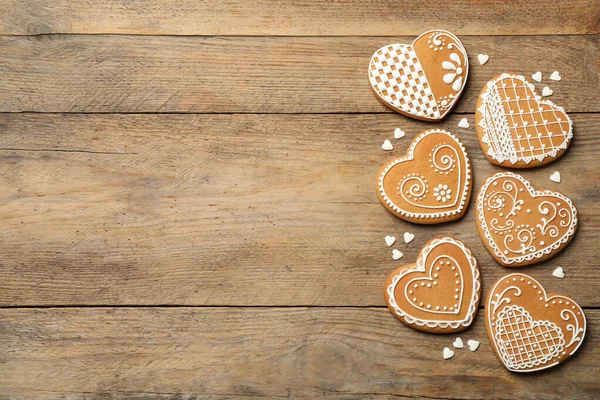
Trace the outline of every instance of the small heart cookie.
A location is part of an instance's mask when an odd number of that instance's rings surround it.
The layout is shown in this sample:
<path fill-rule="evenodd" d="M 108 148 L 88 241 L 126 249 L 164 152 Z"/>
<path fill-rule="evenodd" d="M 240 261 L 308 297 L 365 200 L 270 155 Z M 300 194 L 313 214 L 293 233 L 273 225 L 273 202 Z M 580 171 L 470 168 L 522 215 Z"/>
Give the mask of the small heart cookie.
<path fill-rule="evenodd" d="M 460 349 L 464 348 L 464 344 L 461 338 L 459 337 L 457 337 L 453 343 L 453 346 L 456 348 L 460 348 Z"/>
<path fill-rule="evenodd" d="M 553 271 L 552 275 L 557 278 L 562 279 L 565 277 L 564 271 L 562 267 L 558 267 Z"/>
<path fill-rule="evenodd" d="M 382 204 L 395 215 L 410 222 L 421 224 L 432 224 L 459 219 L 466 211 L 471 193 L 472 183 L 471 164 L 466 150 L 454 135 L 444 130 L 435 129 L 422 132 L 413 140 L 406 155 L 390 162 L 383 167 L 378 176 L 377 193 Z"/>
<path fill-rule="evenodd" d="M 368 74 L 372 89 L 380 101 L 393 110 L 410 117 L 421 120 L 440 120 L 446 116 L 455 105 L 462 93 L 467 79 L 469 66 L 467 54 L 462 44 L 454 34 L 442 30 L 433 30 L 422 34 L 410 44 L 392 44 L 384 46 L 374 53 L 370 62 Z"/>
<path fill-rule="evenodd" d="M 563 108 L 547 100 L 542 100 L 531 83 L 527 82 L 524 77 L 505 73 L 489 81 L 480 93 L 476 111 L 476 129 L 482 150 L 489 162 L 501 166 L 517 168 L 528 168 L 546 164 L 561 156 L 569 145 L 573 136 L 572 121 Z"/>
<path fill-rule="evenodd" d="M 570 199 L 557 192 L 547 191 L 536 191 L 529 182 L 519 175 L 507 172 L 500 172 L 489 178 L 482 186 L 477 199 L 476 217 L 478 230 L 483 242 L 492 255 L 500 264 L 510 267 L 517 267 L 536 263 L 551 257 L 561 251 L 571 240 L 577 228 L 577 212 Z"/>
<path fill-rule="evenodd" d="M 486 301 L 485 310 L 486 329 L 491 343 L 498 357 L 507 369 L 514 372 L 530 372 L 549 368 L 565 361 L 577 351 L 583 341 L 586 330 L 586 319 L 580 306 L 570 298 L 557 294 L 548 295 L 543 287 L 534 279 L 526 275 L 517 273 L 505 276 L 495 283 L 491 289 Z"/>
<path fill-rule="evenodd" d="M 444 333 L 459 332 L 470 326 L 476 314 L 480 298 L 481 285 L 479 269 L 476 261 L 467 247 L 459 240 L 449 237 L 438 237 L 428 242 L 421 251 L 416 263 L 406 265 L 393 272 L 388 278 L 385 285 L 384 296 L 388 307 L 395 317 L 413 329 L 431 333 Z"/>
<path fill-rule="evenodd" d="M 479 348 L 480 344 L 480 342 L 475 340 L 468 340 L 467 343 L 468 346 L 470 351 L 475 351 Z"/>

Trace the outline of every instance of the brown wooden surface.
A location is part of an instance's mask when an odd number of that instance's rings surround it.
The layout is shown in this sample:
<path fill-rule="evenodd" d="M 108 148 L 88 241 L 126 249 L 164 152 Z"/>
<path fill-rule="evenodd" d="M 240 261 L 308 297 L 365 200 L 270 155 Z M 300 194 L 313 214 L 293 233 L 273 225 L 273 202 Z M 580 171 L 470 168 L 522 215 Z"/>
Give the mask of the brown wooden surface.
<path fill-rule="evenodd" d="M 450 346 L 455 337 L 446 335 L 427 335 L 407 328 L 382 308 L 222 308 L 200 309 L 174 308 L 75 308 L 70 309 L 6 309 L 0 311 L 0 345 L 9 350 L 0 364 L 0 393 L 21 398 L 54 399 L 64 395 L 68 398 L 125 398 L 180 399 L 187 395 L 212 396 L 216 398 L 287 398 L 378 399 L 396 395 L 400 398 L 489 399 L 596 399 L 600 385 L 594 377 L 600 373 L 596 350 L 600 344 L 597 331 L 591 330 L 578 353 L 567 364 L 542 373 L 518 374 L 509 372 L 499 362 L 486 337 L 483 317 L 479 316 L 471 329 L 460 334 L 464 341 L 475 337 L 482 342 L 477 352 L 456 348 L 454 359 L 442 360 L 442 348 Z M 594 310 L 586 312 L 591 326 L 600 326 L 600 311 Z M 99 391 L 106 397 L 96 396 Z"/>
<path fill-rule="evenodd" d="M 600 1 L 594 0 L 520 2 L 464 0 L 454 2 L 328 1 L 82 1 L 0 0 L 0 399 L 186 399 L 265 398 L 590 399 L 598 397 L 600 307 L 597 250 L 600 240 L 599 86 L 600 82 Z M 484 296 L 494 280 L 510 271 L 494 262 L 476 234 L 473 205 L 461 221 L 433 227 L 413 226 L 394 217 L 379 204 L 374 189 L 376 171 L 386 160 L 403 153 L 413 136 L 427 127 L 449 128 L 466 146 L 473 160 L 475 189 L 497 168 L 485 161 L 473 130 L 476 95 L 489 77 L 511 70 L 529 76 L 540 69 L 553 91 L 552 101 L 564 106 L 575 122 L 575 141 L 560 161 L 522 174 L 537 188 L 559 190 L 574 200 L 580 216 L 580 229 L 567 249 L 551 261 L 523 269 L 552 291 L 562 291 L 583 305 L 589 322 L 586 340 L 578 354 L 564 366 L 540 373 L 521 375 L 507 372 L 491 351 L 481 315 L 462 337 L 482 341 L 479 351 L 458 350 L 453 360 L 443 361 L 442 350 L 454 337 L 421 334 L 402 325 L 383 306 L 382 286 L 389 271 L 414 260 L 421 246 L 434 235 L 451 234 L 465 241 L 474 252 L 482 270 Z M 416 122 L 390 112 L 371 94 L 365 72 L 372 52 L 386 43 L 409 41 L 431 27 L 448 29 L 459 35 L 472 61 L 467 88 L 453 116 L 438 125 Z M 395 263 L 382 238 L 393 233 L 405 257 Z M 393 139 L 395 150 L 387 153 L 379 148 L 385 139 Z M 490 61 L 482 67 L 475 61 L 478 53 L 490 54 Z M 393 128 L 402 127 L 408 136 L 394 142 Z M 550 276 L 558 265 L 565 267 L 565 280 Z M 417 235 L 409 246 L 400 240 L 406 230 Z M 547 178 L 557 169 L 564 181 L 556 185 Z M 554 69 L 562 73 L 561 83 L 546 79 Z M 462 116 L 470 119 L 470 130 L 456 127 Z"/>
<path fill-rule="evenodd" d="M 328 1 L 324 0 L 279 1 L 261 0 L 154 0 L 134 1 L 112 0 L 102 1 L 80 0 L 29 0 L 25 4 L 20 0 L 0 0 L 0 34 L 27 35 L 54 33 L 173 35 L 255 35 L 348 36 L 417 35 L 428 29 L 447 29 L 459 35 L 490 35 L 577 34 L 600 33 L 600 2 L 596 0 L 571 0 L 565 1 L 543 0 L 530 1 L 476 0 L 459 0 L 448 3 L 420 0 L 405 1 L 369 0 Z"/>
<path fill-rule="evenodd" d="M 2 147 L 0 151 L 0 214 L 4 216 L 0 240 L 3 267 L 0 271 L 0 305 L 184 304 L 189 305 L 345 305 L 360 306 L 383 305 L 382 286 L 388 273 L 405 262 L 414 261 L 421 246 L 435 235 L 450 234 L 463 240 L 472 248 L 481 265 L 484 288 L 508 271 L 493 261 L 475 230 L 474 196 L 463 220 L 433 227 L 413 225 L 394 217 L 379 204 L 374 187 L 378 168 L 395 155 L 404 154 L 413 136 L 432 125 L 392 115 L 110 115 L 4 114 L 0 116 Z M 600 235 L 598 196 L 600 169 L 596 154 L 600 141 L 595 129 L 600 122 L 599 114 L 573 114 L 577 136 L 564 158 L 548 166 L 522 172 L 536 188 L 560 190 L 571 198 L 580 212 L 581 226 L 574 241 L 560 255 L 541 265 L 524 269 L 543 282 L 569 293 L 584 306 L 600 306 L 596 290 L 599 284 L 596 244 Z M 473 163 L 475 188 L 499 168 L 491 165 L 482 154 L 474 130 L 456 127 L 462 115 L 453 115 L 440 125 L 456 133 L 466 146 Z M 395 263 L 382 238 L 390 233 L 400 238 L 406 230 L 417 234 L 411 245 L 397 244 L 407 256 Z M 391 153 L 380 150 L 384 139 L 392 137 L 396 125 L 408 132 Z M 557 265 L 565 267 L 568 279 L 558 280 L 550 275 Z M 557 185 L 548 179 L 553 170 L 562 172 L 563 182 Z"/>
<path fill-rule="evenodd" d="M 228 112 L 261 113 L 393 112 L 385 107 L 371 92 L 367 76 L 367 65 L 374 51 L 388 43 L 411 42 L 414 37 L 350 37 L 346 38 L 326 37 L 209 37 L 57 35 L 34 37 L 0 37 L 1 56 L 0 61 L 0 112 L 36 111 L 43 112 L 185 112 L 220 113 Z M 520 36 L 500 37 L 486 36 L 460 37 L 474 65 L 469 72 L 468 85 L 454 112 L 474 112 L 478 94 L 485 83 L 493 76 L 509 70 L 528 76 L 539 70 L 546 74 L 546 84 L 555 90 L 551 99 L 571 112 L 600 112 L 600 103 L 597 98 L 600 81 L 600 40 L 598 35 L 576 36 Z M 566 77 L 560 82 L 548 81 L 548 75 L 555 70 L 563 71 Z M 478 53 L 490 54 L 490 62 L 479 67 L 476 58 Z"/>

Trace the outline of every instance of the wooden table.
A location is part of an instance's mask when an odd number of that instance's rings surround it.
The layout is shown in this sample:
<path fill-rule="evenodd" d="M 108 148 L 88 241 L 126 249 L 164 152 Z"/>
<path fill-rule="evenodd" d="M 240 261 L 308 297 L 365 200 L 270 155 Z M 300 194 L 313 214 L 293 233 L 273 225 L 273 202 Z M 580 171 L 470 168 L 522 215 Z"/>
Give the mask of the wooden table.
<path fill-rule="evenodd" d="M 15 399 L 74 399 L 303 398 L 545 398 L 599 398 L 600 284 L 598 249 L 600 242 L 600 101 L 600 0 L 498 1 L 412 2 L 348 0 L 342 4 L 327 1 L 209 0 L 88 1 L 72 0 L 0 0 L 0 359 L 0 397 Z M 472 122 L 477 94 L 488 79 L 501 72 L 542 73 L 554 91 L 551 100 L 565 107 L 575 122 L 575 140 L 563 159 L 548 166 L 522 172 L 536 187 L 560 190 L 572 199 L 580 211 L 580 229 L 567 250 L 546 263 L 524 269 L 548 288 L 573 296 L 585 309 L 589 324 L 587 339 L 577 355 L 564 366 L 536 374 L 510 374 L 497 360 L 488 341 L 481 315 L 462 337 L 482 341 L 478 352 L 460 351 L 449 361 L 442 360 L 442 350 L 454 337 L 420 334 L 395 320 L 384 306 L 382 286 L 387 274 L 398 266 L 383 241 L 384 235 L 413 231 L 417 239 L 401 246 L 405 262 L 413 262 L 421 246 L 434 235 L 453 234 L 471 246 L 482 268 L 485 295 L 492 282 L 508 271 L 493 261 L 476 233 L 473 204 L 462 221 L 431 227 L 412 226 L 387 213 L 377 200 L 374 188 L 376 170 L 392 156 L 379 147 L 400 126 L 408 137 L 398 142 L 392 155 L 402 154 L 412 137 L 432 124 L 413 121 L 387 110 L 370 91 L 365 71 L 372 52 L 386 43 L 407 42 L 428 28 L 446 28 L 460 36 L 473 62 L 467 88 L 453 115 L 436 127 L 449 128 L 459 136 L 472 156 L 476 189 L 490 173 L 501 170 L 485 161 L 474 132 L 456 127 L 463 116 Z M 559 265 L 565 267 L 566 279 L 556 280 L 550 273 Z M 562 173 L 563 183 L 551 183 L 547 177 L 556 169 Z M 475 61 L 478 53 L 490 54 L 490 61 L 482 67 Z M 547 80 L 554 69 L 562 72 L 562 82 Z"/>

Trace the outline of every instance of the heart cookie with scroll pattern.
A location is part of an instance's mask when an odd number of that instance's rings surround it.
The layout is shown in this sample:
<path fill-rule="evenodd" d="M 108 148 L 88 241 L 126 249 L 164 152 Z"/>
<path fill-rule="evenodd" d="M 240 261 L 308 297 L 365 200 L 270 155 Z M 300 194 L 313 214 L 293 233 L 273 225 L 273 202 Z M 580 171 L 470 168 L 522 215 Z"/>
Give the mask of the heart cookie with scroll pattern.
<path fill-rule="evenodd" d="M 369 66 L 369 81 L 374 92 L 385 105 L 397 112 L 416 119 L 425 120 L 440 120 L 446 116 L 454 106 L 461 95 L 467 80 L 469 66 L 467 54 L 462 44 L 454 34 L 442 30 L 433 30 L 422 34 L 410 44 L 392 44 L 382 47 L 373 54 Z"/>
<path fill-rule="evenodd" d="M 485 311 L 488 336 L 498 357 L 508 370 L 516 372 L 530 372 L 548 368 L 563 362 L 576 352 L 584 338 L 586 330 L 586 321 L 584 313 L 578 304 L 571 299 L 562 295 L 554 294 L 548 295 L 543 287 L 534 279 L 524 274 L 509 274 L 494 284 L 486 301 Z"/>
<path fill-rule="evenodd" d="M 449 237 L 438 237 L 428 242 L 421 251 L 416 263 L 403 266 L 391 274 L 386 281 L 384 295 L 388 307 L 394 316 L 413 329 L 433 333 L 446 333 L 463 331 L 472 323 L 479 303 L 481 286 L 479 270 L 475 259 L 468 248 L 459 240 Z"/>
<path fill-rule="evenodd" d="M 557 192 L 547 191 L 535 191 L 528 181 L 518 174 L 505 172 L 495 174 L 484 183 L 478 195 L 476 215 L 478 230 L 483 242 L 494 258 L 504 266 L 515 267 L 537 263 L 554 255 L 563 249 L 571 240 L 577 228 L 577 212 L 570 199 Z"/>
<path fill-rule="evenodd" d="M 481 147 L 490 162 L 497 165 L 516 168 L 528 168 L 548 163 L 561 156 L 568 147 L 573 136 L 571 120 L 562 107 L 556 105 L 548 100 L 544 100 L 536 93 L 534 85 L 526 81 L 524 77 L 505 73 L 489 81 L 484 87 L 479 97 L 476 113 L 476 128 Z"/>
<path fill-rule="evenodd" d="M 380 171 L 378 178 L 377 193 L 382 204 L 395 215 L 410 222 L 421 224 L 432 224 L 459 219 L 466 211 L 471 194 L 472 182 L 471 164 L 465 148 L 455 136 L 445 130 L 435 129 L 420 133 L 412 142 L 406 155 L 387 163 Z"/>

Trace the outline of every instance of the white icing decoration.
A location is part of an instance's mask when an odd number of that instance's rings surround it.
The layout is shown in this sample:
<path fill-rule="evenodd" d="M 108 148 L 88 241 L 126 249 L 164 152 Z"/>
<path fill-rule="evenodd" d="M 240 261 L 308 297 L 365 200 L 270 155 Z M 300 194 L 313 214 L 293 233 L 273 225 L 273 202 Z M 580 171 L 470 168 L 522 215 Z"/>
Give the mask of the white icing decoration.
<path fill-rule="evenodd" d="M 449 256 L 443 255 L 436 258 L 435 260 L 431 262 L 430 277 L 428 278 L 416 278 L 410 281 L 405 287 L 405 296 L 408 302 L 412 304 L 412 306 L 423 311 L 438 314 L 443 314 L 458 315 L 462 306 L 464 287 L 464 280 L 462 274 L 462 270 L 456 260 Z M 442 268 L 446 269 L 454 267 L 458 270 L 459 277 L 456 277 L 459 284 L 458 299 L 455 298 L 456 304 L 458 304 L 457 308 L 452 307 L 446 310 L 442 309 L 438 310 L 435 306 L 443 306 L 443 304 L 433 304 L 434 308 L 429 309 L 413 302 L 411 302 L 412 295 L 408 292 L 413 285 L 426 282 L 434 282 L 433 271 L 434 267 L 438 264 L 438 261 L 447 262 L 448 259 L 450 263 L 449 265 L 443 265 Z"/>
<path fill-rule="evenodd" d="M 373 55 L 369 64 L 368 72 L 370 83 L 378 97 L 395 110 L 426 119 L 438 120 L 444 117 L 451 109 L 462 91 L 468 75 L 468 58 L 465 50 L 458 38 L 449 32 L 441 30 L 424 32 L 409 45 L 403 44 L 391 44 L 378 49 Z M 453 71 L 451 80 L 446 82 L 450 78 L 443 78 L 445 83 L 452 84 L 452 89 L 458 93 L 440 97 L 436 96 L 422 66 L 418 56 L 414 48 L 414 44 L 426 36 L 430 37 L 430 44 L 429 48 L 435 52 L 449 50 L 453 50 L 449 55 L 449 60 L 444 61 L 440 66 L 444 69 Z M 446 39 L 454 42 L 445 45 Z"/>
<path fill-rule="evenodd" d="M 481 95 L 481 105 L 477 110 L 478 124 L 483 130 L 481 141 L 488 146 L 487 155 L 494 160 L 501 163 L 507 161 L 511 163 L 524 162 L 528 164 L 533 160 L 542 161 L 547 157 L 555 157 L 559 151 L 567 148 L 573 136 L 572 121 L 562 107 L 556 105 L 548 100 L 542 100 L 540 96 L 536 94 L 535 87 L 520 76 L 505 73 L 498 78 L 487 83 L 486 90 Z M 516 88 L 523 88 L 529 93 L 526 99 L 518 98 L 516 94 Z M 517 111 L 510 105 L 517 106 Z M 562 126 L 568 125 L 568 130 Z M 499 88 L 498 82 L 503 83 Z M 511 110 L 508 113 L 506 107 Z M 530 124 L 528 119 L 534 122 Z M 543 105 L 547 106 L 542 110 Z M 552 120 L 548 121 L 551 116 Z"/>
<path fill-rule="evenodd" d="M 396 314 L 409 324 L 415 324 L 419 326 L 426 326 L 430 328 L 457 328 L 461 326 L 468 327 L 472 322 L 477 309 L 477 305 L 479 300 L 479 292 L 481 285 L 480 280 L 480 276 L 476 261 L 467 247 L 461 242 L 450 237 L 445 237 L 440 239 L 434 239 L 431 244 L 423 248 L 420 255 L 415 264 L 409 268 L 403 269 L 396 275 L 392 278 L 392 282 L 387 286 L 386 291 L 388 295 L 390 305 Z M 398 304 L 395 298 L 395 290 L 398 283 L 402 277 L 414 272 L 426 272 L 427 263 L 427 257 L 435 247 L 447 243 L 457 246 L 462 250 L 469 261 L 469 265 L 473 283 L 471 299 L 464 299 L 469 300 L 468 310 L 463 320 L 431 320 L 416 318 L 405 312 Z M 436 310 L 433 308 L 424 310 L 433 313 L 444 314 L 444 309 Z M 408 298 L 411 305 L 416 306 L 411 302 L 412 298 Z M 461 289 L 461 302 L 464 290 Z M 455 314 L 452 312 L 445 312 L 445 314 Z M 458 280 L 463 284 L 463 278 Z M 435 266 L 431 263 L 431 270 Z M 462 268 L 456 268 L 460 270 L 462 275 Z M 406 289 L 411 286 L 407 284 Z"/>
<path fill-rule="evenodd" d="M 550 79 L 554 81 L 560 81 L 562 78 L 559 72 L 560 71 L 555 71 L 550 75 Z"/>
<path fill-rule="evenodd" d="M 470 127 L 470 125 L 467 119 L 468 118 L 462 118 L 458 124 L 458 126 L 465 129 Z"/>
<path fill-rule="evenodd" d="M 556 183 L 560 183 L 561 181 L 561 175 L 559 171 L 556 171 L 550 175 L 549 179 L 552 181 Z"/>
<path fill-rule="evenodd" d="M 459 337 L 457 337 L 453 343 L 453 346 L 456 348 L 460 348 L 460 349 L 464 348 L 464 344 L 461 338 Z"/>
<path fill-rule="evenodd" d="M 500 259 L 505 265 L 516 264 L 542 257 L 559 248 L 562 244 L 567 243 L 575 231 L 577 224 L 577 212 L 570 199 L 559 193 L 546 190 L 541 192 L 535 191 L 528 181 L 519 175 L 508 172 L 498 173 L 486 180 L 479 193 L 477 201 L 478 220 L 486 241 L 496 257 Z M 546 201 L 540 203 L 539 210 L 542 215 L 549 215 L 549 218 L 541 218 L 542 224 L 538 224 L 536 227 L 520 226 L 515 227 L 515 222 L 509 218 L 516 215 L 517 211 L 522 211 L 523 200 L 519 198 L 517 181 L 522 183 L 532 197 L 551 196 L 559 200 L 561 205 L 557 211 L 552 203 L 553 210 L 549 209 Z M 505 207 L 507 202 L 511 208 L 505 216 L 507 220 L 506 225 L 499 225 L 498 219 L 494 218 L 489 223 L 485 220 L 484 211 L 487 208 L 498 211 Z M 537 248 L 534 244 L 533 235 L 536 231 L 543 235 L 549 234 L 554 240 L 549 243 L 539 242 L 541 248 Z M 505 232 L 503 241 L 508 252 L 502 252 L 489 231 Z M 497 179 L 505 178 L 501 189 L 495 192 L 486 200 L 488 188 L 492 186 L 497 188 Z M 569 229 L 559 238 L 559 227 L 549 224 L 558 218 L 559 226 Z M 512 243 L 518 240 L 519 248 L 512 247 Z M 506 233 L 506 231 L 514 230 L 514 234 L 510 232 Z M 509 253 L 516 254 L 509 257 Z"/>
<path fill-rule="evenodd" d="M 396 249 L 394 249 L 392 253 L 392 256 L 393 260 L 398 260 L 403 257 L 403 253 Z"/>
<path fill-rule="evenodd" d="M 379 179 L 378 189 L 385 202 L 396 212 L 403 216 L 419 218 L 440 218 L 455 215 L 461 213 L 466 204 L 466 200 L 471 189 L 470 183 L 471 169 L 469 158 L 463 145 L 455 136 L 446 131 L 438 129 L 434 129 L 423 132 L 415 139 L 408 151 L 407 155 L 395 160 L 386 166 Z M 386 175 L 397 163 L 414 160 L 414 150 L 421 140 L 429 135 L 440 133 L 446 135 L 457 143 L 461 151 L 465 161 L 466 168 L 464 182 L 460 178 L 454 193 L 463 186 L 463 191 L 461 195 L 456 197 L 454 202 L 450 203 L 444 203 L 438 206 L 423 206 L 415 203 L 410 199 L 407 200 L 404 196 L 405 192 L 402 190 L 403 198 L 409 203 L 422 208 L 439 209 L 443 209 L 454 208 L 458 203 L 458 208 L 448 211 L 443 211 L 431 213 L 415 213 L 406 211 L 399 208 L 389 197 L 386 193 L 383 182 Z M 408 178 L 399 185 L 403 188 L 409 181 L 413 184 L 409 188 L 410 193 L 417 195 L 425 190 L 425 183 L 423 179 L 417 176 L 413 176 Z M 449 159 L 442 157 L 441 162 L 441 169 L 449 169 L 454 163 Z M 458 176 L 461 177 L 460 162 L 456 161 L 459 169 Z M 453 147 L 452 151 L 457 151 Z M 457 154 L 458 157 L 462 156 Z"/>
<path fill-rule="evenodd" d="M 396 139 L 400 139 L 404 137 L 405 136 L 405 132 L 399 128 L 396 128 L 394 132 L 394 138 Z"/>
<path fill-rule="evenodd" d="M 389 140 L 385 140 L 383 144 L 382 145 L 382 149 L 388 151 L 393 150 L 393 146 L 391 142 Z"/>
<path fill-rule="evenodd" d="M 564 271 L 562 267 L 558 267 L 553 271 L 552 275 L 557 278 L 562 279 L 565 277 Z"/>
<path fill-rule="evenodd" d="M 539 71 L 538 71 L 532 75 L 532 79 L 537 82 L 542 82 L 542 73 Z"/>
<path fill-rule="evenodd" d="M 393 236 L 388 236 L 390 235 L 386 236 L 385 235 L 385 240 L 386 244 L 388 247 L 394 244 L 396 240 L 397 239 Z"/>
<path fill-rule="evenodd" d="M 585 337 L 586 327 L 586 319 L 580 307 L 575 305 L 570 298 L 559 295 L 548 297 L 544 288 L 534 279 L 524 274 L 514 273 L 505 276 L 497 281 L 492 288 L 485 307 L 490 310 L 486 312 L 487 323 L 494 333 L 492 343 L 497 349 L 501 359 L 508 370 L 515 372 L 530 372 L 542 370 L 557 365 L 559 360 L 551 362 L 554 358 L 560 357 L 568 350 L 570 355 L 576 352 Z M 561 319 L 574 322 L 567 325 L 566 330 L 570 337 L 565 339 L 566 334 L 554 323 L 550 321 L 534 321 L 528 311 L 521 305 L 513 304 L 508 294 L 514 290 L 513 296 L 517 298 L 521 296 L 521 289 L 515 286 L 506 287 L 500 294 L 495 293 L 498 286 L 502 283 L 512 281 L 527 282 L 529 287 L 538 288 L 540 300 L 547 304 L 560 305 L 565 304 L 559 314 Z M 527 352 L 522 349 L 523 345 L 537 346 L 538 352 Z M 573 310 L 576 310 L 583 320 L 583 326 L 579 326 L 579 321 Z M 499 307 L 504 304 L 503 308 L 498 312 Z"/>
<path fill-rule="evenodd" d="M 489 59 L 489 55 L 483 54 L 479 54 L 478 57 L 478 61 L 480 65 L 483 65 L 487 63 Z"/>
<path fill-rule="evenodd" d="M 454 355 L 455 354 L 454 351 L 447 347 L 445 347 L 443 351 L 443 357 L 445 360 L 448 359 L 452 358 Z"/>
<path fill-rule="evenodd" d="M 551 89 L 547 86 L 545 86 L 542 91 L 542 96 L 547 97 L 547 96 L 551 96 L 553 94 L 553 90 Z"/>
<path fill-rule="evenodd" d="M 468 346 L 470 351 L 474 352 L 475 351 L 479 348 L 480 344 L 480 342 L 475 340 L 468 340 L 467 343 Z"/>
<path fill-rule="evenodd" d="M 407 232 L 405 232 L 404 235 L 404 242 L 407 244 L 411 242 L 414 239 L 415 235 L 411 233 Z"/>

